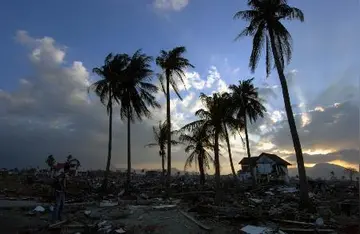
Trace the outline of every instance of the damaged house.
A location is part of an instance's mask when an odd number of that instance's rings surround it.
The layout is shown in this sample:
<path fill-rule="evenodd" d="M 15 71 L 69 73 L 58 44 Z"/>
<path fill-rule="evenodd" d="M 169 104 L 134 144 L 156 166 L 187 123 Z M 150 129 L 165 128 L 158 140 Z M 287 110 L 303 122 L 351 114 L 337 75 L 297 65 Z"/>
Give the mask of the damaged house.
<path fill-rule="evenodd" d="M 291 165 L 290 163 L 284 160 L 278 156 L 274 154 L 265 153 L 261 153 L 258 157 L 244 157 L 239 163 L 242 169 L 239 174 L 239 175 L 243 180 L 247 179 L 251 177 L 250 169 L 250 165 L 252 165 L 253 169 L 258 180 L 266 179 L 267 180 L 274 179 L 288 181 L 288 171 L 287 166 Z"/>

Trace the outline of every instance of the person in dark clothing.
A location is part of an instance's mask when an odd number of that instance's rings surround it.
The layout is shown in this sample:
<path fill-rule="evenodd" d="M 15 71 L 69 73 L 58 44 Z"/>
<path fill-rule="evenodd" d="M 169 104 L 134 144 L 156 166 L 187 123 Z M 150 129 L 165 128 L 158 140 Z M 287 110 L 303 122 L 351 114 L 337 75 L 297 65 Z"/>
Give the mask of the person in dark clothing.
<path fill-rule="evenodd" d="M 66 186 L 68 174 L 70 167 L 70 166 L 67 162 L 64 166 L 64 171 L 58 175 L 56 176 L 54 184 L 56 202 L 53 210 L 52 217 L 52 221 L 55 222 L 60 220 L 61 222 L 62 218 L 61 216 L 64 207 L 65 199 Z"/>

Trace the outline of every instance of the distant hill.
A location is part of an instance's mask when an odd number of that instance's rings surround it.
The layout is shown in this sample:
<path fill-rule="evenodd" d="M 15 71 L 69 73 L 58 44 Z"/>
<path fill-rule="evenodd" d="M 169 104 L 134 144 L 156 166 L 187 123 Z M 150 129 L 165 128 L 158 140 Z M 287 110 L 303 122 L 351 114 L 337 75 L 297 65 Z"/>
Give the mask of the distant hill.
<path fill-rule="evenodd" d="M 317 178 L 330 179 L 331 175 L 330 173 L 333 171 L 336 178 L 341 179 L 343 175 L 347 178 L 349 177 L 348 176 L 344 171 L 345 168 L 341 166 L 333 164 L 325 163 L 319 163 L 312 167 L 306 167 L 306 171 L 307 175 L 308 176 L 315 179 Z M 289 168 L 288 170 L 290 176 L 294 176 L 298 175 L 298 169 L 296 168 Z M 354 178 L 354 180 L 356 176 L 359 176 L 355 174 Z"/>

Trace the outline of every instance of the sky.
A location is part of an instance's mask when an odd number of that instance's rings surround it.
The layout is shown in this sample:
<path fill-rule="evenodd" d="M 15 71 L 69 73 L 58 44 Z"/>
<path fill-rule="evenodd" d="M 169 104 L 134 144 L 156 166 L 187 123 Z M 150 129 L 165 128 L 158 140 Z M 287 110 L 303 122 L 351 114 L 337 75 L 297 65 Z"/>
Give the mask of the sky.
<path fill-rule="evenodd" d="M 264 118 L 249 127 L 251 152 L 255 156 L 263 152 L 276 153 L 296 166 L 295 157 L 276 70 L 266 79 L 264 63 L 262 58 L 254 74 L 249 71 L 248 64 L 252 44 L 250 37 L 234 41 L 238 33 L 245 27 L 247 23 L 232 18 L 237 11 L 247 9 L 246 1 L 232 0 L 223 1 L 217 0 L 127 0 L 27 1 L 14 0 L 3 2 L 0 11 L 1 47 L 0 63 L 2 67 L 0 78 L 0 151 L 1 167 L 16 167 L 45 166 L 45 158 L 51 153 L 60 163 L 70 154 L 79 159 L 83 168 L 90 169 L 104 168 L 106 160 L 108 136 L 108 117 L 97 97 L 87 92 L 87 87 L 99 78 L 91 72 L 92 68 L 101 66 L 107 53 L 134 53 L 138 48 L 155 58 L 161 49 L 168 50 L 176 46 L 187 46 L 186 56 L 195 67 L 186 71 L 185 86 L 181 91 L 183 101 L 172 95 L 171 106 L 173 126 L 177 128 L 195 119 L 194 112 L 203 106 L 198 97 L 201 92 L 208 94 L 227 91 L 230 84 L 237 84 L 239 80 L 255 77 L 254 83 L 258 88 L 268 110 Z M 306 167 L 326 162 L 356 167 L 359 162 L 359 101 L 360 65 L 358 45 L 359 37 L 360 4 L 358 0 L 338 1 L 334 0 L 300 1 L 290 0 L 289 4 L 302 9 L 305 15 L 305 22 L 284 22 L 293 37 L 293 58 L 285 70 L 299 134 L 303 148 Z M 152 110 L 152 118 L 132 125 L 132 155 L 134 168 L 160 168 L 160 159 L 157 148 L 143 148 L 153 140 L 152 126 L 165 119 L 165 104 L 161 110 Z M 126 127 L 121 120 L 117 106 L 115 110 L 112 168 L 126 168 Z M 233 136 L 231 142 L 235 162 L 240 161 L 246 154 L 239 136 Z M 182 147 L 173 147 L 173 166 L 183 170 L 186 155 Z M 220 159 L 223 174 L 230 172 L 229 162 L 225 151 Z M 164 95 L 160 92 L 156 97 L 164 105 Z M 154 72 L 160 71 L 153 63 Z M 236 170 L 240 169 L 236 162 Z"/>

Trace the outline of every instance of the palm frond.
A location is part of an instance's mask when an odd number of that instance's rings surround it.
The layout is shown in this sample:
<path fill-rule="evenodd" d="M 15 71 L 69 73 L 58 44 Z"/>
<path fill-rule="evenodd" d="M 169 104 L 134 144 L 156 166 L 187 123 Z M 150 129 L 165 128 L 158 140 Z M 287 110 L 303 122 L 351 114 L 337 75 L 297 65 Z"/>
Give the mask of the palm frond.
<path fill-rule="evenodd" d="M 272 60 L 275 54 L 280 62 L 281 67 L 279 69 L 284 70 L 285 65 L 290 62 L 292 53 L 292 40 L 290 34 L 280 21 L 283 20 L 297 20 L 304 21 L 304 13 L 298 8 L 289 6 L 286 0 L 248 0 L 249 10 L 243 10 L 238 12 L 234 15 L 234 19 L 240 19 L 250 23 L 239 33 L 236 38 L 237 39 L 244 36 L 249 36 L 253 37 L 253 46 L 249 61 L 249 66 L 252 72 L 255 70 L 262 50 L 265 43 L 266 57 L 266 73 L 268 77 L 272 67 Z M 270 43 L 270 39 L 275 44 L 275 48 L 271 48 Z M 274 34 L 274 37 L 268 38 L 270 32 Z"/>
<path fill-rule="evenodd" d="M 253 44 L 252 53 L 251 51 L 249 66 L 252 72 L 254 73 L 258 63 L 261 53 L 265 38 L 265 33 L 264 31 L 265 25 L 264 21 L 258 28 L 253 38 Z"/>
<path fill-rule="evenodd" d="M 196 161 L 196 153 L 194 152 L 192 152 L 188 157 L 185 162 L 184 170 L 186 171 L 189 167 L 191 167 L 193 162 Z"/>

